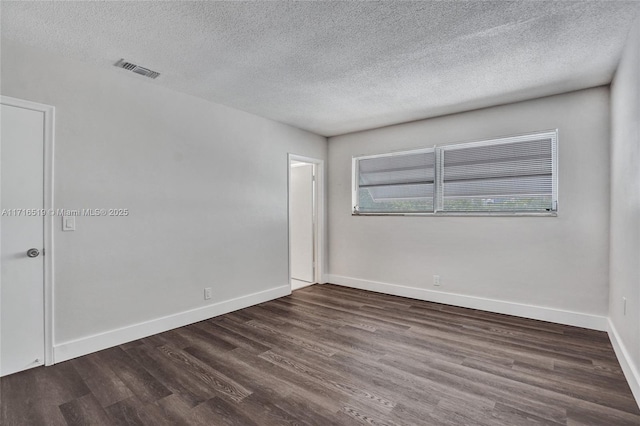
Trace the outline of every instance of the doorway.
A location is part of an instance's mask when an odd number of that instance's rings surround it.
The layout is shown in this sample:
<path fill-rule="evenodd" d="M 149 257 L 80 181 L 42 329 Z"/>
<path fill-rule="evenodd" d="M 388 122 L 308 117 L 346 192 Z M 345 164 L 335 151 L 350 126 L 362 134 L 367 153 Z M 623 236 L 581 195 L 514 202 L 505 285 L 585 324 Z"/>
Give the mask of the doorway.
<path fill-rule="evenodd" d="M 290 154 L 288 163 L 289 179 L 288 197 L 289 207 L 289 277 L 292 291 L 321 282 L 322 272 L 322 237 L 321 232 L 323 220 L 322 180 L 324 161 Z"/>
<path fill-rule="evenodd" d="M 53 139 L 54 107 L 2 96 L 0 100 L 1 137 L 0 156 L 0 208 L 2 212 L 0 224 L 0 250 L 1 264 L 0 287 L 0 377 L 40 365 L 53 363 L 52 348 L 52 254 L 53 239 L 52 232 L 53 210 Z"/>

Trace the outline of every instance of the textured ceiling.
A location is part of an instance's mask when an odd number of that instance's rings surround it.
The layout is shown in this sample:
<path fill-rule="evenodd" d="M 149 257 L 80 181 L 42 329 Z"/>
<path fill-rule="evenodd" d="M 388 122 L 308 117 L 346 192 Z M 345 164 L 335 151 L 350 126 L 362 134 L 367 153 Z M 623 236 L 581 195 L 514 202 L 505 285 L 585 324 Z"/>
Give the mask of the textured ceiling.
<path fill-rule="evenodd" d="M 391 2 L 2 2 L 2 37 L 108 68 L 121 57 L 160 72 L 162 76 L 151 82 L 325 135 L 333 135 L 609 83 L 615 70 L 630 24 L 639 11 L 639 2 L 545 2 L 535 1 Z"/>

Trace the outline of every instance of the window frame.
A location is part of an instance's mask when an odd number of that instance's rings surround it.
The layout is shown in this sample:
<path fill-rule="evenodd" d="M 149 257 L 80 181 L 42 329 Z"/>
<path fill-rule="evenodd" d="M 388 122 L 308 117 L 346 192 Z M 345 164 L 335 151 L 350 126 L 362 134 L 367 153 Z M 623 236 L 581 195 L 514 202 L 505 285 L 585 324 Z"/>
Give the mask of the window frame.
<path fill-rule="evenodd" d="M 559 155 L 558 144 L 558 129 L 532 132 L 513 136 L 500 137 L 467 142 L 447 143 L 430 147 L 398 151 L 369 155 L 352 156 L 352 205 L 351 210 L 352 216 L 522 216 L 557 217 L 559 192 L 558 159 Z M 529 141 L 537 139 L 549 139 L 551 143 L 552 167 L 552 209 L 548 211 L 472 211 L 458 212 L 438 210 L 443 206 L 442 190 L 444 175 L 443 169 L 444 161 L 443 152 L 475 147 L 490 146 Z M 359 193 L 359 161 L 367 159 L 424 153 L 425 152 L 433 152 L 435 156 L 434 171 L 434 189 L 433 212 L 362 212 L 358 211 Z"/>

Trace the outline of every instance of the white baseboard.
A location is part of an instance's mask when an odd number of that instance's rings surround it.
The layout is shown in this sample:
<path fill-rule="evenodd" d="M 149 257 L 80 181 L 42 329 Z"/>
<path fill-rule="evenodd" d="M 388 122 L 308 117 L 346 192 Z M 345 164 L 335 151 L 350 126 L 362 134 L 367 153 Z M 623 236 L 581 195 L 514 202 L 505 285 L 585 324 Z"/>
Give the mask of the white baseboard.
<path fill-rule="evenodd" d="M 640 373 L 637 367 L 633 362 L 631 356 L 611 320 L 610 318 L 608 321 L 608 333 L 616 355 L 629 385 L 639 407 L 640 407 Z"/>
<path fill-rule="evenodd" d="M 55 363 L 61 362 L 121 344 L 180 327 L 271 300 L 291 294 L 291 290 L 289 284 L 225 301 L 140 323 L 104 332 L 79 339 L 56 344 L 53 349 Z"/>
<path fill-rule="evenodd" d="M 462 307 L 527 318 L 586 328 L 601 331 L 608 331 L 608 317 L 538 306 L 458 294 L 424 289 L 342 276 L 338 275 L 327 274 L 327 282 L 338 285 L 377 292 Z"/>

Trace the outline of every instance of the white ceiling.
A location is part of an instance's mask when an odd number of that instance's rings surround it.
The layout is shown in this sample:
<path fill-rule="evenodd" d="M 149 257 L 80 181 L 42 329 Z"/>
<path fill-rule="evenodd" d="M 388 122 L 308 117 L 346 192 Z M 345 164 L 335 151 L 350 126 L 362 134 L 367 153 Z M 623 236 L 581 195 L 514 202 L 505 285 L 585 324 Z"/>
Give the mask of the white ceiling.
<path fill-rule="evenodd" d="M 121 57 L 162 74 L 154 83 L 328 136 L 610 83 L 631 23 L 640 10 L 639 2 L 559 2 L 535 1 L 409 2 L 391 1 L 387 2 L 2 2 L 2 37 L 108 68 Z"/>

